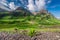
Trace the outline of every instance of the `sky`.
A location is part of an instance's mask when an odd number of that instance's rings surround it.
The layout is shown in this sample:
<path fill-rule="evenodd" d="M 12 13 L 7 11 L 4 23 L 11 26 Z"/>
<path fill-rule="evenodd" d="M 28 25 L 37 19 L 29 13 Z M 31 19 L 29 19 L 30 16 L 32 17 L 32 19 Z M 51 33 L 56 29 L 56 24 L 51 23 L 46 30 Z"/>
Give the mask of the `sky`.
<path fill-rule="evenodd" d="M 60 18 L 60 0 L 51 0 L 49 4 L 48 3 L 47 8 L 55 17 Z"/>
<path fill-rule="evenodd" d="M 23 7 L 33 12 L 35 11 L 39 11 L 45 8 L 55 16 L 55 17 L 60 18 L 60 0 L 0 0 L 0 8 L 11 11 L 12 10 L 14 10 L 19 7 Z"/>

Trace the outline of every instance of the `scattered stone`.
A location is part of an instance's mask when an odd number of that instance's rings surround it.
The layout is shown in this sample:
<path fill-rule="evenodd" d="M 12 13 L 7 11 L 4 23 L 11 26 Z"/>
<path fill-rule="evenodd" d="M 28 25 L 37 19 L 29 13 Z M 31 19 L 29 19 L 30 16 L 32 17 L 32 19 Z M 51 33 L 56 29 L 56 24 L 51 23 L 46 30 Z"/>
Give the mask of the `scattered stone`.
<path fill-rule="evenodd" d="M 32 37 L 30 37 L 30 36 L 18 33 L 14 33 L 4 32 L 0 32 L 0 40 L 60 40 L 60 33 L 58 32 L 40 32 Z"/>

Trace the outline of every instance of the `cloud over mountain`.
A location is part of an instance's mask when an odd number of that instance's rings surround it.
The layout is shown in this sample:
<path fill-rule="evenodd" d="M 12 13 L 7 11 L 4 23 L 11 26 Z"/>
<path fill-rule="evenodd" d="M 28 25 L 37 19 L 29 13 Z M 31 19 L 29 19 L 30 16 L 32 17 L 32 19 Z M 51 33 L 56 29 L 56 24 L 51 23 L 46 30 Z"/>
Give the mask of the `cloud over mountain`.
<path fill-rule="evenodd" d="M 14 10 L 18 7 L 16 6 L 15 6 L 14 2 L 10 2 L 10 3 L 6 0 L 0 0 L 0 8 L 5 10 L 12 11 L 10 10 Z"/>
<path fill-rule="evenodd" d="M 7 5 L 7 1 L 5 0 L 0 0 L 0 8 L 7 10 L 9 10 L 9 9 L 5 7 L 9 6 Z"/>
<path fill-rule="evenodd" d="M 6 10 L 14 10 L 19 6 L 21 6 L 31 11 L 39 11 L 44 8 L 45 8 L 46 4 L 46 1 L 45 3 L 46 0 L 9 0 L 11 1 L 7 0 L 0 0 L 0 8 L 2 8 Z"/>
<path fill-rule="evenodd" d="M 29 10 L 36 11 L 38 11 L 44 8 L 46 3 L 45 0 L 36 0 L 32 1 L 34 0 L 29 0 L 28 5 Z"/>
<path fill-rule="evenodd" d="M 12 10 L 15 10 L 18 6 L 15 5 L 14 2 L 10 2 L 9 4 L 9 8 Z"/>

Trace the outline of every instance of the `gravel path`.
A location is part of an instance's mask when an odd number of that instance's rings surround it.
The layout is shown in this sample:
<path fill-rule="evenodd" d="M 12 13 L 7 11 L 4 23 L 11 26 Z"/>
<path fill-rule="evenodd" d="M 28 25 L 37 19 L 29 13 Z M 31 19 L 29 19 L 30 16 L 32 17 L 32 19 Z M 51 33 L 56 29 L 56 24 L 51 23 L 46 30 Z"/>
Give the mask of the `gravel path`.
<path fill-rule="evenodd" d="M 55 32 L 44 32 L 40 33 L 30 39 L 34 40 L 60 40 L 60 33 L 58 32 L 59 33 Z"/>
<path fill-rule="evenodd" d="M 13 33 L 13 34 L 6 32 L 0 32 L 0 40 L 60 40 L 60 33 L 58 32 L 42 32 L 38 33 L 32 37 L 25 35 L 24 35 L 17 33 Z"/>

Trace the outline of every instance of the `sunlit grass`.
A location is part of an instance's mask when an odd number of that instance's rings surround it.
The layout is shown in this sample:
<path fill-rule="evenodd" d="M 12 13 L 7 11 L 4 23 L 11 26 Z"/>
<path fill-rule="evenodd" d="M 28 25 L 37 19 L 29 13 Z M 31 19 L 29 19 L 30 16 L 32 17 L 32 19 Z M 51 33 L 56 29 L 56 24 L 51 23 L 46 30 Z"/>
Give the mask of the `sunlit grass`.
<path fill-rule="evenodd" d="M 1 29 L 0 28 L 0 32 L 2 31 L 6 31 L 10 32 L 8 31 L 14 32 L 15 30 L 15 28 L 19 29 L 18 30 L 18 31 L 25 30 L 29 31 L 34 30 L 38 32 L 38 31 L 41 32 L 60 32 L 60 28 L 37 28 L 39 29 L 35 28 L 31 28 L 21 29 L 16 27 L 13 28 L 7 28 L 3 29 L 5 28 Z"/>
<path fill-rule="evenodd" d="M 42 31 L 46 32 L 46 31 L 52 31 L 53 33 L 54 31 L 60 31 L 60 28 L 59 27 L 60 27 L 60 21 L 59 21 L 56 19 L 51 14 L 50 16 L 47 16 L 47 14 L 43 15 L 42 14 L 40 15 L 39 16 L 37 15 L 37 16 L 33 16 L 31 15 L 31 16 L 24 16 L 24 15 L 23 16 L 17 16 L 18 17 L 14 16 L 16 14 L 13 13 L 10 15 L 9 12 L 6 12 L 4 13 L 2 12 L 2 13 L 0 13 L 1 15 L 5 15 L 5 16 L 2 16 L 2 18 L 0 19 L 0 31 L 14 31 L 15 28 L 17 28 L 20 31 L 20 30 L 28 30 L 28 31 L 31 31 L 31 30 Z M 55 29 L 55 26 L 52 25 L 57 25 Z M 21 12 L 19 15 L 22 14 Z M 14 14 L 13 16 L 12 14 Z M 42 15 L 42 16 L 41 15 Z M 58 27 L 59 26 L 59 27 Z M 58 27 L 58 28 L 57 27 Z"/>

